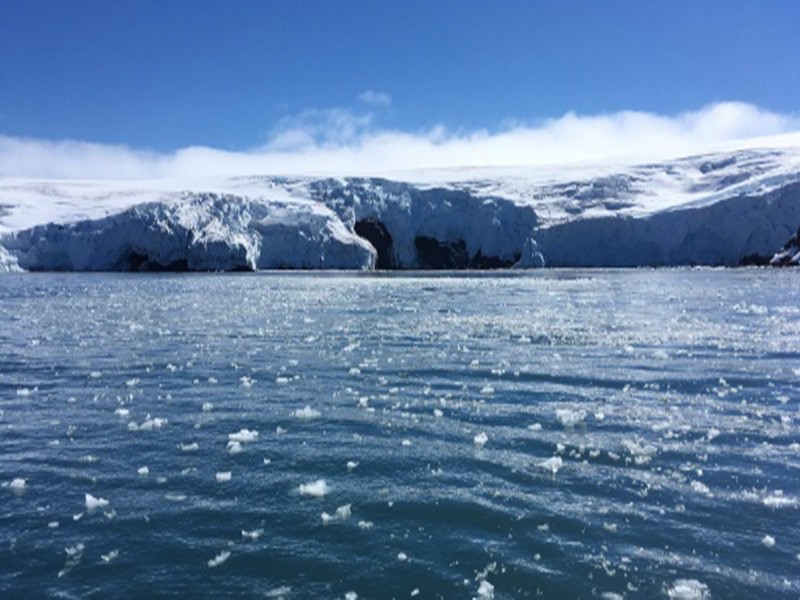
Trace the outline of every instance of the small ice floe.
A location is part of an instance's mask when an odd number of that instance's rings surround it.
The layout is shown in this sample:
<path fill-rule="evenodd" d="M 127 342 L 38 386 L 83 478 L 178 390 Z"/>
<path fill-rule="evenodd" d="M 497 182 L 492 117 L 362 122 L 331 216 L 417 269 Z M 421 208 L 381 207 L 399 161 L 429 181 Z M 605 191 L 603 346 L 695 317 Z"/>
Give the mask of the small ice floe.
<path fill-rule="evenodd" d="M 133 387 L 137 386 L 140 382 L 140 378 L 135 377 L 126 381 L 126 386 L 129 387 Z"/>
<path fill-rule="evenodd" d="M 271 463 L 272 462 L 270 458 L 266 457 L 265 456 L 262 460 L 263 465 L 270 465 Z"/>
<path fill-rule="evenodd" d="M 360 369 L 356 367 L 353 367 L 349 369 L 348 374 L 354 376 L 362 374 Z"/>
<path fill-rule="evenodd" d="M 556 409 L 556 417 L 563 427 L 570 429 L 573 428 L 580 423 L 586 418 L 587 414 L 585 410 L 561 409 Z"/>
<path fill-rule="evenodd" d="M 73 568 L 79 564 L 82 559 L 85 547 L 83 543 L 79 543 L 74 546 L 66 547 L 65 551 L 67 555 L 63 568 L 59 571 L 58 576 L 60 578 L 68 574 Z"/>
<path fill-rule="evenodd" d="M 563 459 L 559 456 L 554 456 L 537 464 L 536 466 L 545 470 L 549 471 L 554 477 L 559 470 L 563 467 Z"/>
<path fill-rule="evenodd" d="M 354 461 L 348 461 L 346 465 L 347 471 L 351 471 L 358 467 L 359 463 L 360 462 Z"/>
<path fill-rule="evenodd" d="M 242 452 L 243 448 L 240 442 L 236 441 L 229 441 L 227 444 L 227 450 L 229 454 L 234 455 Z"/>
<path fill-rule="evenodd" d="M 198 451 L 199 447 L 198 443 L 194 442 L 190 443 L 181 443 L 179 447 L 182 452 L 194 452 Z"/>
<path fill-rule="evenodd" d="M 330 488 L 324 479 L 320 479 L 315 481 L 303 484 L 298 487 L 298 490 L 301 495 L 316 497 L 324 497 L 330 490 Z"/>
<path fill-rule="evenodd" d="M 474 436 L 473 441 L 474 445 L 479 449 L 482 449 L 488 441 L 488 435 L 484 432 L 480 432 Z"/>
<path fill-rule="evenodd" d="M 408 560 L 408 556 L 403 552 L 402 551 L 398 553 L 397 558 L 399 561 L 404 562 Z"/>
<path fill-rule="evenodd" d="M 114 412 L 115 415 L 121 418 L 125 418 L 129 417 L 130 413 L 129 409 L 125 408 L 117 408 Z"/>
<path fill-rule="evenodd" d="M 705 495 L 710 497 L 714 497 L 712 493 L 708 486 L 701 482 L 696 480 L 692 480 L 690 484 L 691 489 L 696 493 Z"/>
<path fill-rule="evenodd" d="M 370 530 L 374 526 L 374 522 L 362 520 L 358 522 L 358 527 L 363 530 Z"/>
<path fill-rule="evenodd" d="M 333 515 L 323 512 L 321 516 L 323 524 L 327 524 L 333 521 L 341 521 L 346 520 L 350 518 L 352 514 L 351 509 L 351 504 L 347 504 L 338 507 Z"/>
<path fill-rule="evenodd" d="M 138 469 L 137 470 L 137 474 L 141 476 L 145 476 L 149 475 L 149 469 L 147 466 L 143 466 Z"/>
<path fill-rule="evenodd" d="M 101 560 L 103 564 L 107 564 L 118 558 L 119 554 L 119 550 L 113 550 L 107 554 L 101 556 Z"/>
<path fill-rule="evenodd" d="M 302 420 L 310 420 L 318 418 L 321 416 L 321 412 L 307 405 L 302 409 L 298 409 L 292 412 L 292 417 Z"/>
<path fill-rule="evenodd" d="M 217 472 L 215 475 L 215 479 L 217 483 L 227 482 L 231 481 L 232 475 L 232 471 L 227 471 L 225 472 Z"/>
<path fill-rule="evenodd" d="M 617 524 L 604 522 L 603 525 L 603 529 L 608 532 L 611 533 L 616 533 L 618 529 L 618 528 Z"/>
<path fill-rule="evenodd" d="M 358 399 L 358 406 L 361 408 L 368 408 L 369 404 L 369 399 L 367 396 L 363 396 Z"/>
<path fill-rule="evenodd" d="M 774 537 L 769 535 L 765 535 L 762 539 L 761 541 L 763 545 L 767 548 L 771 548 L 775 545 L 776 541 Z"/>
<path fill-rule="evenodd" d="M 280 426 L 277 426 L 276 429 L 276 434 L 278 435 L 282 435 L 288 432 L 287 431 L 285 428 L 284 428 Z"/>
<path fill-rule="evenodd" d="M 166 365 L 166 369 L 171 372 L 175 372 L 178 371 L 179 367 L 171 363 L 169 363 Z"/>
<path fill-rule="evenodd" d="M 542 427 L 542 426 L 539 422 L 532 424 L 527 427 L 528 430 L 536 432 L 537 431 L 541 431 Z"/>
<path fill-rule="evenodd" d="M 277 377 L 275 381 L 276 385 L 286 385 L 289 383 L 289 379 L 286 377 Z"/>
<path fill-rule="evenodd" d="M 60 526 L 60 522 L 58 521 L 50 521 L 49 523 L 48 521 L 47 527 L 51 529 L 55 529 L 59 527 Z"/>
<path fill-rule="evenodd" d="M 186 500 L 186 495 L 177 493 L 165 493 L 165 500 L 173 502 L 181 502 Z"/>
<path fill-rule="evenodd" d="M 128 431 L 151 431 L 163 428 L 169 421 L 165 418 L 153 418 L 148 414 L 143 422 L 137 425 L 136 423 L 132 421 L 128 423 Z"/>
<path fill-rule="evenodd" d="M 104 508 L 109 505 L 109 501 L 106 499 L 100 497 L 96 497 L 90 494 L 86 493 L 85 496 L 85 504 L 86 508 L 89 512 L 93 511 L 98 508 Z"/>
<path fill-rule="evenodd" d="M 213 558 L 208 561 L 208 566 L 211 568 L 215 568 L 221 565 L 228 560 L 231 554 L 231 551 L 223 550 Z"/>
<path fill-rule="evenodd" d="M 205 412 L 210 412 L 213 408 L 213 404 L 210 402 L 204 402 L 202 405 L 202 411 Z"/>
<path fill-rule="evenodd" d="M 493 600 L 494 596 L 494 587 L 488 580 L 484 579 L 480 581 L 475 600 Z"/>
<path fill-rule="evenodd" d="M 479 392 L 483 395 L 493 395 L 495 391 L 495 390 L 492 386 L 487 384 Z"/>
<path fill-rule="evenodd" d="M 27 486 L 27 481 L 23 478 L 16 478 L 12 479 L 8 486 L 14 493 L 18 494 L 22 494 L 26 490 Z"/>
<path fill-rule="evenodd" d="M 438 409 L 434 409 L 433 412 L 434 417 L 438 418 L 442 418 L 443 416 L 443 411 L 437 408 Z"/>
<path fill-rule="evenodd" d="M 83 518 L 84 514 L 83 512 L 75 514 L 72 517 L 73 521 L 76 522 Z"/>
<path fill-rule="evenodd" d="M 345 595 L 345 600 L 357 600 L 358 598 L 358 594 L 354 591 L 347 591 Z"/>
<path fill-rule="evenodd" d="M 420 593 L 420 592 L 419 588 L 415 588 L 411 591 L 410 595 L 411 597 L 415 597 L 419 595 Z"/>
<path fill-rule="evenodd" d="M 634 459 L 635 464 L 641 466 L 649 463 L 656 454 L 657 451 L 656 447 L 648 444 L 639 439 L 632 440 L 628 439 L 623 440 L 622 444 L 625 449 Z"/>
<path fill-rule="evenodd" d="M 249 539 L 253 541 L 257 541 L 265 531 L 262 529 L 256 529 L 251 531 L 241 530 L 242 537 Z"/>
<path fill-rule="evenodd" d="M 667 591 L 668 597 L 672 600 L 705 600 L 710 597 L 709 589 L 707 585 L 695 579 L 680 579 L 675 581 L 671 587 Z"/>
<path fill-rule="evenodd" d="M 796 498 L 784 496 L 782 490 L 778 490 L 771 494 L 763 498 L 762 503 L 766 506 L 772 508 L 784 508 L 797 506 L 798 502 Z"/>
<path fill-rule="evenodd" d="M 242 376 L 240 379 L 240 383 L 241 387 L 248 388 L 252 388 L 256 380 L 247 376 Z"/>
<path fill-rule="evenodd" d="M 93 371 L 89 373 L 89 378 L 96 379 L 100 378 L 102 375 L 103 374 L 99 371 Z"/>
<path fill-rule="evenodd" d="M 601 600 L 624 600 L 624 596 L 618 593 L 608 591 L 610 592 L 604 592 L 600 595 Z"/>
<path fill-rule="evenodd" d="M 256 430 L 251 430 L 244 428 L 238 432 L 229 434 L 228 437 L 230 441 L 239 442 L 241 443 L 252 442 L 258 439 L 259 432 Z"/>

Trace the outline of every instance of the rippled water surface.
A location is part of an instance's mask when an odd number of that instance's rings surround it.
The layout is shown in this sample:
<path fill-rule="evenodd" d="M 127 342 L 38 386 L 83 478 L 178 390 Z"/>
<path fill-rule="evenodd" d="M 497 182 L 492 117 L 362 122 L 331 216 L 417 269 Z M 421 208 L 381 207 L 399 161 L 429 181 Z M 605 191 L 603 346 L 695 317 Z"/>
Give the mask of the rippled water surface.
<path fill-rule="evenodd" d="M 756 270 L 665 270 L 661 271 L 561 271 L 475 276 L 284 274 L 236 275 L 6 275 L 0 282 L 0 596 L 231 595 L 296 598 L 471 598 L 799 597 L 800 593 L 800 272 Z"/>

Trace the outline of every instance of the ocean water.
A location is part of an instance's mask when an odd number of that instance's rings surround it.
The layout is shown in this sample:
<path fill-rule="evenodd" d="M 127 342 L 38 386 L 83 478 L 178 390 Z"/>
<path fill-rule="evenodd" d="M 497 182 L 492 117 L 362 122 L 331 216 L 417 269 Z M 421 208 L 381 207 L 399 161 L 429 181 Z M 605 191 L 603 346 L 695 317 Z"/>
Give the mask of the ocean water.
<path fill-rule="evenodd" d="M 233 596 L 287 598 L 798 598 L 800 594 L 800 272 L 749 270 L 552 271 L 467 275 L 268 274 L 222 275 L 33 274 L 0 276 L 0 597 Z"/>

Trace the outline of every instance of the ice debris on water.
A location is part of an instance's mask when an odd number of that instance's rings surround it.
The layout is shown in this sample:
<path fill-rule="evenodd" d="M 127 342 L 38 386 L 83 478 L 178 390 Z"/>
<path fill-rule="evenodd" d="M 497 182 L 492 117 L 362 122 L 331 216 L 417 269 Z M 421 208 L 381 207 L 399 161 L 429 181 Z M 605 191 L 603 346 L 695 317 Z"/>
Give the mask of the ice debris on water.
<path fill-rule="evenodd" d="M 79 543 L 74 546 L 65 547 L 65 551 L 67 555 L 63 568 L 59 571 L 58 576 L 60 578 L 66 575 L 76 566 L 81 562 L 85 547 L 83 543 Z"/>
<path fill-rule="evenodd" d="M 213 404 L 210 402 L 204 402 L 201 408 L 203 412 L 210 412 L 213 408 Z"/>
<path fill-rule="evenodd" d="M 227 471 L 223 472 L 217 472 L 215 476 L 216 482 L 221 483 L 231 481 L 232 475 L 232 471 Z"/>
<path fill-rule="evenodd" d="M 256 430 L 251 430 L 244 428 L 238 432 L 229 434 L 228 437 L 230 441 L 238 442 L 243 443 L 248 442 L 252 442 L 258 439 L 259 432 Z"/>
<path fill-rule="evenodd" d="M 222 551 L 213 558 L 208 561 L 208 566 L 211 568 L 215 568 L 221 565 L 229 559 L 231 552 L 226 550 Z"/>
<path fill-rule="evenodd" d="M 345 595 L 345 600 L 356 600 L 358 599 L 358 595 L 356 592 L 352 591 L 348 591 Z"/>
<path fill-rule="evenodd" d="M 761 540 L 763 545 L 768 548 L 772 548 L 775 545 L 776 541 L 774 537 L 769 535 L 765 535 Z"/>
<path fill-rule="evenodd" d="M 474 445 L 479 449 L 483 448 L 488 441 L 488 437 L 486 433 L 480 432 L 474 436 L 473 441 Z"/>
<path fill-rule="evenodd" d="M 558 471 L 562 468 L 563 464 L 563 459 L 559 456 L 553 456 L 537 464 L 538 467 L 548 471 L 554 476 L 556 475 Z"/>
<path fill-rule="evenodd" d="M 323 478 L 315 481 L 303 484 L 298 487 L 298 490 L 301 495 L 316 497 L 324 497 L 330 490 L 330 489 L 327 483 Z"/>
<path fill-rule="evenodd" d="M 27 488 L 27 483 L 25 479 L 17 477 L 17 478 L 12 479 L 8 485 L 10 489 L 16 493 L 22 493 Z"/>
<path fill-rule="evenodd" d="M 180 450 L 183 452 L 196 452 L 199 448 L 199 447 L 198 443 L 194 442 L 190 443 L 181 443 L 180 446 Z"/>
<path fill-rule="evenodd" d="M 259 539 L 262 534 L 263 536 L 264 530 L 262 529 L 257 529 L 249 531 L 245 530 L 241 530 L 242 537 L 255 541 Z"/>
<path fill-rule="evenodd" d="M 128 423 L 128 430 L 133 431 L 152 431 L 163 427 L 168 424 L 168 420 L 165 418 L 154 418 L 147 414 L 143 422 L 137 425 L 136 423 L 132 421 Z"/>
<path fill-rule="evenodd" d="M 38 386 L 33 388 L 19 388 L 15 391 L 17 396 L 25 397 L 30 396 L 38 392 Z"/>
<path fill-rule="evenodd" d="M 474 600 L 493 600 L 494 596 L 494 587 L 488 580 L 484 579 L 480 581 L 477 592 L 477 596 L 474 597 Z"/>
<path fill-rule="evenodd" d="M 112 550 L 107 554 L 101 555 L 101 559 L 104 564 L 107 564 L 118 558 L 119 554 L 119 550 Z"/>
<path fill-rule="evenodd" d="M 242 452 L 243 450 L 242 444 L 238 441 L 234 441 L 230 440 L 227 444 L 226 448 L 228 453 L 234 455 Z"/>
<path fill-rule="evenodd" d="M 321 416 L 321 412 L 307 405 L 302 409 L 298 409 L 292 412 L 292 416 L 298 419 L 305 420 L 310 420 L 318 418 Z"/>
<path fill-rule="evenodd" d="M 352 461 L 347 461 L 346 467 L 348 471 L 351 471 L 358 467 L 359 463 L 359 462 L 350 460 Z"/>
<path fill-rule="evenodd" d="M 585 410 L 557 409 L 556 412 L 556 417 L 563 427 L 570 429 L 573 428 L 580 423 L 586 418 L 587 414 Z"/>
<path fill-rule="evenodd" d="M 352 514 L 351 509 L 351 504 L 347 504 L 338 507 L 333 515 L 328 514 L 327 512 L 323 512 L 321 516 L 323 524 L 328 524 L 333 521 L 341 521 L 346 520 L 350 518 Z"/>
<path fill-rule="evenodd" d="M 149 475 L 149 469 L 146 465 L 141 467 L 137 469 L 137 474 L 141 476 L 145 476 Z"/>
<path fill-rule="evenodd" d="M 107 499 L 93 496 L 92 494 L 86 493 L 85 496 L 85 503 L 86 509 L 90 512 L 98 508 L 104 508 L 108 506 L 109 502 Z"/>
<path fill-rule="evenodd" d="M 402 551 L 398 553 L 397 558 L 399 561 L 404 562 L 408 560 L 408 556 L 403 552 Z"/>
<path fill-rule="evenodd" d="M 667 591 L 668 597 L 672 600 L 705 600 L 710 597 L 709 589 L 707 585 L 695 579 L 677 579 Z"/>

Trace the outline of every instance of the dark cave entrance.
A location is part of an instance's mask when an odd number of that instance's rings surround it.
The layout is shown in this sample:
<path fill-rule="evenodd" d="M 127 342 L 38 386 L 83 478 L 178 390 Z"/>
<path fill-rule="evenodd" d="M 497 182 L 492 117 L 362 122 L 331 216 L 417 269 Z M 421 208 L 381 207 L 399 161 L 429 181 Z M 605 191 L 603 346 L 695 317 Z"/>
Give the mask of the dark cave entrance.
<path fill-rule="evenodd" d="M 354 229 L 356 234 L 369 242 L 375 249 L 377 253 L 376 269 L 383 270 L 396 269 L 397 267 L 393 249 L 393 240 L 391 235 L 386 227 L 382 222 L 372 219 L 366 219 L 356 222 Z"/>

